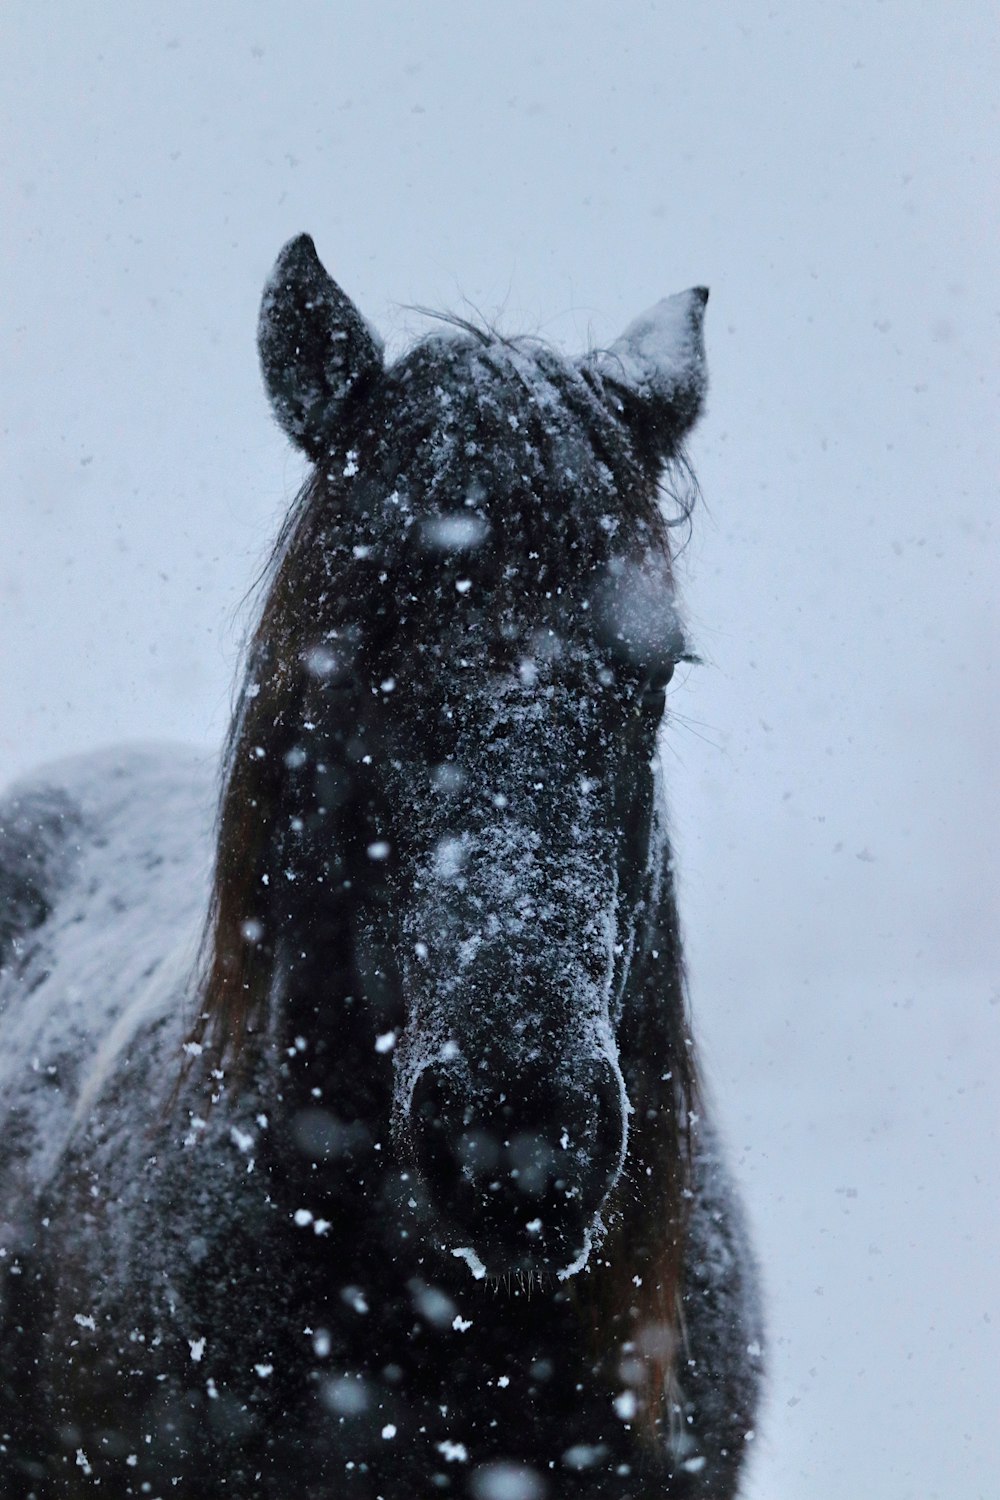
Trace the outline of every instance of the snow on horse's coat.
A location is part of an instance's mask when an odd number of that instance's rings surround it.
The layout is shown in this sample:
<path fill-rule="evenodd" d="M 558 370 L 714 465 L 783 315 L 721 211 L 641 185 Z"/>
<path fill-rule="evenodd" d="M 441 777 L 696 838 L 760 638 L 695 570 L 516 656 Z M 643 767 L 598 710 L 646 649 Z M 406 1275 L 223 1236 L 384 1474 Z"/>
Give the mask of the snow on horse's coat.
<path fill-rule="evenodd" d="M 386 369 L 379 341 L 301 236 L 283 250 L 264 295 L 259 338 L 265 382 L 278 420 L 316 465 L 277 542 L 225 756 L 214 852 L 210 832 L 213 768 L 177 748 L 106 752 L 51 768 L 0 803 L 0 1491 L 12 1500 L 83 1495 L 398 1500 L 439 1493 L 485 1500 L 735 1496 L 759 1385 L 760 1333 L 752 1256 L 700 1089 L 688 1024 L 658 735 L 672 668 L 689 653 L 673 590 L 664 473 L 686 473 L 681 446 L 705 393 L 701 289 L 658 303 L 613 345 L 571 364 L 543 346 L 456 324 Z"/>

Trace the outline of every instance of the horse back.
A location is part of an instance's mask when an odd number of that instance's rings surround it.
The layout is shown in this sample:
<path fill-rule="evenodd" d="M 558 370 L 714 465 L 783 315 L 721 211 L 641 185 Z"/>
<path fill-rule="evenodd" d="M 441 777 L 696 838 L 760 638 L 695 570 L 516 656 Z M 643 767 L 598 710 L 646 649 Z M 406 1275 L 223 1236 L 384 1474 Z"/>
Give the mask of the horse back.
<path fill-rule="evenodd" d="M 206 890 L 213 776 L 211 760 L 172 746 L 102 752 L 55 764 L 12 789 L 0 804 L 0 1230 L 10 1235 L 54 1172 L 90 1095 L 95 1095 L 130 1031 L 142 1027 L 155 991 L 163 992 L 165 971 L 173 971 L 174 1002 L 180 973 L 191 966 Z"/>

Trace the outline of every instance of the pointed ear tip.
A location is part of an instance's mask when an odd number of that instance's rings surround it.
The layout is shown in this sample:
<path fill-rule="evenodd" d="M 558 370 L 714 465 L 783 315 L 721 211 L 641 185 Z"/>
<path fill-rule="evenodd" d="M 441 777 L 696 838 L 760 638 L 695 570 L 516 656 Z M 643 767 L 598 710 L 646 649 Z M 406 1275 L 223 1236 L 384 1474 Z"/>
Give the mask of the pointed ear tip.
<path fill-rule="evenodd" d="M 277 265 L 284 266 L 295 260 L 309 261 L 318 263 L 319 259 L 313 238 L 310 234 L 303 232 L 289 239 L 282 248 L 277 259 Z"/>
<path fill-rule="evenodd" d="M 708 287 L 703 285 L 692 287 L 692 295 L 700 301 L 703 309 L 708 302 L 710 293 Z"/>

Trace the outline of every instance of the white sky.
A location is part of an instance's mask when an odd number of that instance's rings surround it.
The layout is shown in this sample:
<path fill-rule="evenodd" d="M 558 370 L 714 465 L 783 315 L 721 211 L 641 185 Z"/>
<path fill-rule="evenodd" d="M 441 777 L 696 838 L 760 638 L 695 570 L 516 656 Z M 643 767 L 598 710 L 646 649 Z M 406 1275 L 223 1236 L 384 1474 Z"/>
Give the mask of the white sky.
<path fill-rule="evenodd" d="M 996 1263 L 1000 988 L 995 901 L 998 294 L 998 22 L 987 3 L 571 3 L 177 4 L 7 2 L 0 13 L 0 348 L 0 780 L 64 753 L 135 736 L 218 742 L 225 728 L 243 595 L 303 471 L 266 412 L 253 339 L 260 286 L 281 243 L 308 228 L 331 271 L 397 349 L 417 323 L 405 304 L 477 308 L 512 331 L 538 331 L 572 352 L 610 340 L 651 301 L 694 283 L 709 283 L 710 408 L 693 446 L 706 498 L 687 557 L 688 616 L 707 662 L 678 693 L 670 759 L 695 1005 L 715 1092 L 747 1182 L 767 1282 L 774 1344 L 772 1395 L 750 1496 L 915 1500 L 996 1495 L 1000 1355 Z"/>

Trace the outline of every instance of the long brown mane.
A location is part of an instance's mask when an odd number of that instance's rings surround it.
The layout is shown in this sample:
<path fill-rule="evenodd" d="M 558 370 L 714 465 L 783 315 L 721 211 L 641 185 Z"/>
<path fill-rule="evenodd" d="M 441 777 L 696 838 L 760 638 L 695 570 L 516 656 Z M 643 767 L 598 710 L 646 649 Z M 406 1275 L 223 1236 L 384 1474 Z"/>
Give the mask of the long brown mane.
<path fill-rule="evenodd" d="M 325 487 L 315 473 L 303 488 L 281 530 L 260 585 L 265 600 L 247 647 L 245 676 L 226 741 L 217 828 L 217 848 L 208 913 L 202 939 L 199 1012 L 191 1038 L 205 1047 L 213 1069 L 232 1063 L 242 1073 L 245 1047 L 262 1026 L 272 977 L 275 935 L 270 910 L 268 857 L 281 805 L 285 753 L 303 669 L 301 655 L 316 631 L 315 606 L 322 593 L 309 573 L 319 571 L 328 499 Z"/>

